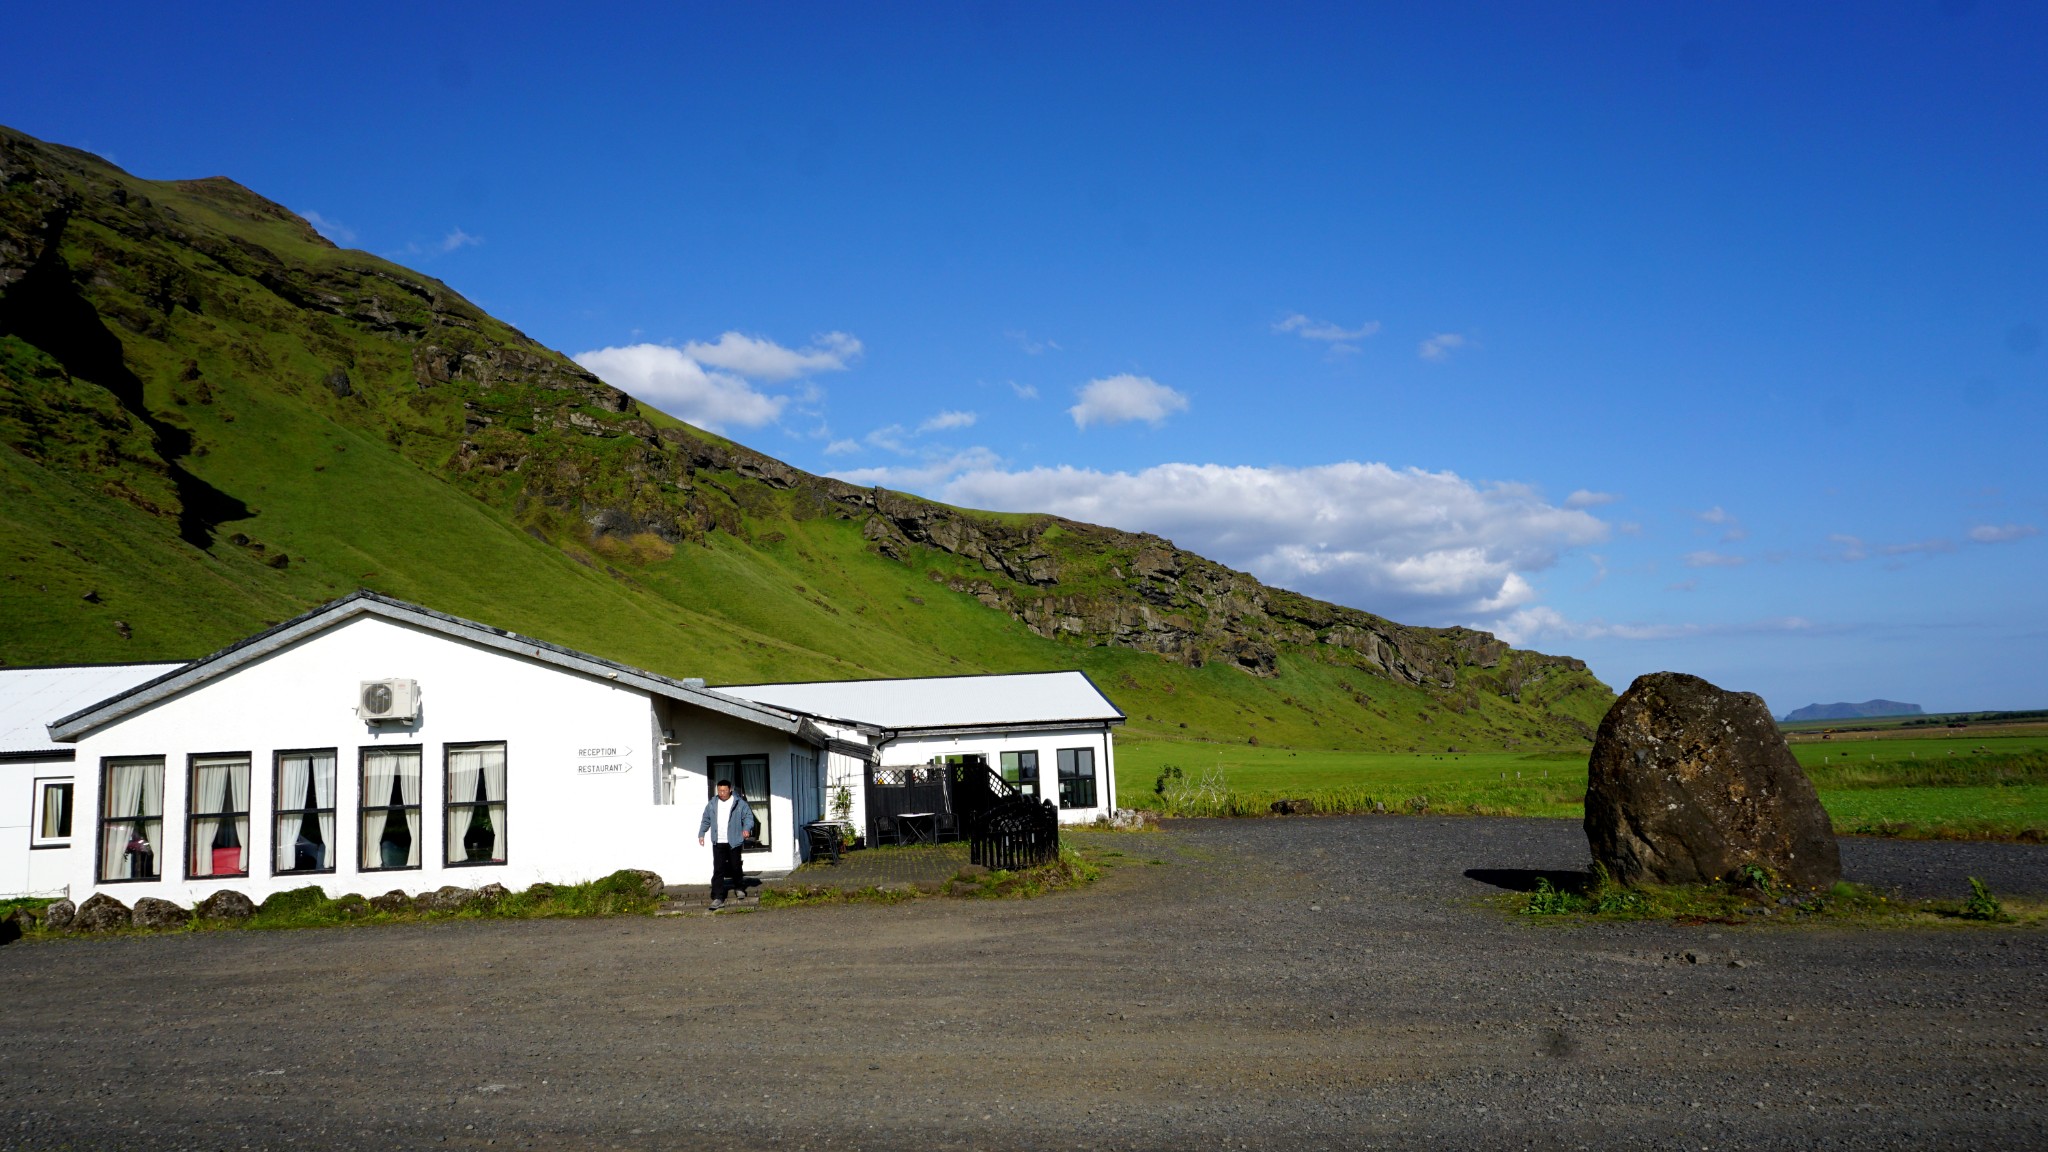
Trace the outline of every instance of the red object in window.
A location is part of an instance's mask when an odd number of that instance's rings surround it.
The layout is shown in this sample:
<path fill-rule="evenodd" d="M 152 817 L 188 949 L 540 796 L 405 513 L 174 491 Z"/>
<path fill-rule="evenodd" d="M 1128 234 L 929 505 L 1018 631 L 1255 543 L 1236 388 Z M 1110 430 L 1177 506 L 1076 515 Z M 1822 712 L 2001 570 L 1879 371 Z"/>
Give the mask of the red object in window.
<path fill-rule="evenodd" d="M 212 859 L 211 875 L 230 875 L 242 872 L 242 849 L 238 847 L 216 848 L 211 849 Z"/>

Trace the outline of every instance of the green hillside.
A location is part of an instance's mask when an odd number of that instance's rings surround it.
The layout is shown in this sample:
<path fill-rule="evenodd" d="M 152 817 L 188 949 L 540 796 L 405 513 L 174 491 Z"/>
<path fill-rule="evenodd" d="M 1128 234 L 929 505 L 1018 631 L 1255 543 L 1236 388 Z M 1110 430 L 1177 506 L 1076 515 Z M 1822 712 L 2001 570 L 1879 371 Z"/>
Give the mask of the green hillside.
<path fill-rule="evenodd" d="M 0 129 L 0 660 L 9 664 L 190 658 L 360 586 L 667 673 L 725 682 L 1083 667 L 1132 715 L 1132 737 L 1359 750 L 1583 746 L 1613 695 L 1576 660 L 1519 651 L 1472 630 L 1413 628 L 1274 588 L 1153 537 L 1049 517 L 977 513 L 810 475 L 645 407 L 415 271 L 329 244 L 296 216 L 227 180 L 139 180 L 94 157 Z"/>

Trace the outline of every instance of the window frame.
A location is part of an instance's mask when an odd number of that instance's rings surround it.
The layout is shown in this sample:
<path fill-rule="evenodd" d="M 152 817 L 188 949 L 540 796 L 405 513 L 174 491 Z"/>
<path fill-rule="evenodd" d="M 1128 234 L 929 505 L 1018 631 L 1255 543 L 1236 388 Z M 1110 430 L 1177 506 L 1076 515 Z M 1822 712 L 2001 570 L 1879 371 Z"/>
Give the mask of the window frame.
<path fill-rule="evenodd" d="M 135 756 L 103 756 L 100 762 L 100 784 L 97 807 L 101 814 L 96 818 L 95 861 L 95 885 L 140 883 L 162 883 L 164 878 L 161 865 L 167 821 L 163 809 L 165 777 L 167 770 L 167 757 L 159 754 Z M 151 846 L 155 870 L 151 875 L 136 877 L 109 877 L 105 875 L 106 835 L 109 824 L 131 825 L 148 822 L 153 819 L 158 827 L 158 838 Z M 108 816 L 106 812 L 109 793 L 110 772 L 116 764 L 154 763 L 158 775 L 159 810 L 152 816 Z"/>
<path fill-rule="evenodd" d="M 1038 748 L 1005 750 L 998 753 L 998 775 L 1035 801 L 1042 798 L 1043 787 L 1042 772 Z M 1004 762 L 1011 757 L 1017 757 L 1019 761 L 1017 769 L 1019 780 L 1013 781 L 1009 779 L 1010 769 Z M 1028 787 L 1024 777 L 1025 769 L 1022 763 L 1024 757 L 1030 757 Z"/>
<path fill-rule="evenodd" d="M 76 803 L 76 775 L 37 777 L 32 781 L 32 822 L 29 848 L 33 850 L 70 848 L 75 841 L 77 820 Z M 59 787 L 67 789 L 68 795 L 61 812 L 69 818 L 69 830 L 59 835 L 47 836 L 42 832 L 46 790 Z"/>
<path fill-rule="evenodd" d="M 338 819 L 340 792 L 338 747 L 280 749 L 273 752 L 273 798 L 270 831 L 271 839 L 271 876 L 304 876 L 334 874 L 340 854 L 337 844 L 327 844 L 327 866 L 320 869 L 280 869 L 276 867 L 278 827 L 280 821 L 291 815 L 303 817 L 310 813 L 317 819 L 321 813 L 334 815 L 335 839 L 340 841 L 342 828 Z M 282 777 L 283 763 L 287 757 L 316 757 L 326 753 L 335 763 L 335 778 L 332 790 L 335 804 L 327 808 L 286 808 L 281 804 L 285 796 Z"/>
<path fill-rule="evenodd" d="M 424 744 L 386 746 L 376 745 L 359 746 L 358 769 L 358 798 L 356 828 L 358 843 L 356 872 L 364 874 L 375 873 L 390 873 L 424 870 L 428 854 L 423 843 L 427 830 L 424 817 L 426 806 L 424 763 Z M 413 845 L 420 863 L 391 866 L 363 864 L 369 846 L 363 830 L 365 818 L 371 808 L 383 809 L 388 814 L 417 810 L 421 813 L 421 830 Z M 414 752 L 419 768 L 420 803 L 412 805 L 368 804 L 366 773 L 368 757 L 373 754 Z"/>
<path fill-rule="evenodd" d="M 251 875 L 253 827 L 252 808 L 254 775 L 252 752 L 225 752 L 187 754 L 185 813 L 183 864 L 184 879 L 189 882 L 246 878 Z M 239 872 L 199 874 L 194 869 L 195 824 L 198 820 L 222 817 L 222 812 L 196 812 L 193 807 L 198 798 L 197 771 L 201 761 L 231 761 L 238 758 L 243 765 L 246 775 L 242 810 L 226 813 L 230 818 L 238 816 L 250 827 L 241 849 L 244 866 Z"/>
<path fill-rule="evenodd" d="M 479 804 L 474 800 L 456 801 L 450 791 L 450 774 L 452 770 L 452 754 L 457 751 L 494 747 L 501 748 L 504 760 L 505 790 L 509 795 L 510 756 L 508 740 L 488 740 L 443 744 L 443 797 L 441 826 L 443 835 L 442 866 L 452 868 L 503 866 L 509 864 L 509 842 L 505 826 L 509 821 L 509 799 L 505 797 Z M 502 849 L 496 859 L 473 861 L 451 859 L 456 846 L 448 832 L 448 817 L 458 808 L 469 810 L 498 806 L 504 814 L 493 830 Z"/>
<path fill-rule="evenodd" d="M 1058 807 L 1062 810 L 1085 810 L 1100 807 L 1099 778 L 1096 761 L 1096 748 L 1092 746 L 1057 749 L 1056 756 L 1056 766 Z M 1068 799 L 1070 781 L 1075 782 L 1086 779 L 1091 801 L 1085 804 L 1069 804 Z M 1087 753 L 1088 772 L 1085 776 L 1076 771 L 1070 775 L 1064 768 L 1066 758 L 1080 753 Z"/>
<path fill-rule="evenodd" d="M 766 753 L 706 756 L 707 798 L 716 801 L 716 781 L 722 776 L 733 780 L 735 794 L 746 799 L 757 820 L 757 836 L 752 842 L 743 842 L 739 849 L 744 853 L 772 850 L 772 814 L 769 809 L 772 802 L 772 781 L 773 755 Z M 742 761 L 761 760 L 765 795 L 758 803 L 744 795 L 744 774 L 738 769 Z"/>

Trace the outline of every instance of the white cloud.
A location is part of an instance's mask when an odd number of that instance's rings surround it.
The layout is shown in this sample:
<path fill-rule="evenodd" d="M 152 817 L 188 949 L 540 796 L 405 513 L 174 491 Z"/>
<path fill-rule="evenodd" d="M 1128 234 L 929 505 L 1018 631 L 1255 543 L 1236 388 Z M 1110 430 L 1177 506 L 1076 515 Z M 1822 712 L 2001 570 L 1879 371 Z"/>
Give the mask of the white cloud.
<path fill-rule="evenodd" d="M 735 331 L 726 331 L 713 343 L 693 341 L 684 345 L 683 354 L 702 364 L 728 371 L 753 380 L 782 381 L 826 371 L 843 371 L 862 354 L 863 346 L 859 340 L 843 332 L 829 332 L 815 338 L 806 349 L 790 349 L 769 340 L 747 336 Z"/>
<path fill-rule="evenodd" d="M 1740 541 L 1748 537 L 1748 533 L 1737 517 L 1727 512 L 1723 507 L 1717 505 L 1700 514 L 1696 517 L 1706 524 L 1722 528 L 1721 541 L 1726 542 Z"/>
<path fill-rule="evenodd" d="M 821 420 L 813 436 L 831 436 L 816 405 L 825 395 L 816 385 L 802 381 L 787 395 L 764 392 L 755 382 L 786 382 L 815 371 L 842 370 L 862 352 L 859 340 L 838 331 L 815 338 L 809 348 L 793 350 L 767 340 L 728 331 L 713 343 L 692 341 L 680 348 L 664 344 L 642 343 L 583 352 L 572 358 L 610 384 L 694 425 L 715 431 L 731 427 L 758 427 L 779 421 L 792 402 L 799 405 L 795 413 Z"/>
<path fill-rule="evenodd" d="M 1380 331 L 1382 325 L 1377 321 L 1368 321 L 1353 329 L 1346 329 L 1339 325 L 1325 321 L 1315 320 L 1303 314 L 1295 313 L 1274 324 L 1273 331 L 1281 333 L 1292 333 L 1304 339 L 1332 343 L 1355 341 L 1371 337 Z"/>
<path fill-rule="evenodd" d="M 1446 360 L 1452 352 L 1467 345 L 1467 337 L 1457 333 L 1438 333 L 1424 340 L 1418 345 L 1418 356 L 1426 361 L 1439 362 Z"/>
<path fill-rule="evenodd" d="M 2003 525 L 1980 525 L 1972 527 L 1968 533 L 1968 537 L 1972 542 L 1986 544 L 2010 542 L 2029 537 L 2039 535 L 2040 530 L 2034 526 L 2008 523 Z"/>
<path fill-rule="evenodd" d="M 1952 553 L 1957 550 L 1956 542 L 1946 538 L 1931 538 L 1924 540 L 1883 546 L 1879 549 L 1880 553 L 1887 556 L 1928 555 Z"/>
<path fill-rule="evenodd" d="M 1689 552 L 1684 558 L 1685 565 L 1690 568 L 1726 567 L 1730 568 L 1739 567 L 1747 563 L 1747 558 L 1739 555 L 1730 555 L 1710 550 Z"/>
<path fill-rule="evenodd" d="M 622 347 L 612 347 L 576 354 L 575 361 L 611 384 L 691 424 L 717 432 L 729 427 L 758 427 L 777 421 L 790 398 L 762 393 L 740 377 L 727 373 L 709 371 L 682 351 L 666 345 L 640 344 Z"/>
<path fill-rule="evenodd" d="M 1298 468 L 1168 464 L 1129 473 L 1067 467 L 1005 470 L 990 452 L 979 462 L 961 456 L 919 467 L 870 469 L 840 475 L 851 482 L 913 488 L 950 503 L 1006 511 L 1037 511 L 1169 537 L 1182 547 L 1244 569 L 1271 583 L 1404 619 L 1427 618 L 1448 622 L 1527 605 L 1538 593 L 1528 575 L 1549 568 L 1564 550 L 1605 539 L 1609 527 L 1590 513 L 1551 506 L 1522 484 L 1475 484 L 1455 474 L 1353 462 Z"/>
<path fill-rule="evenodd" d="M 1598 619 L 1574 622 L 1548 606 L 1539 605 L 1517 611 L 1486 626 L 1504 640 L 1519 646 L 1534 644 L 1544 637 L 1579 641 L 1609 639 L 1636 641 L 1658 641 L 1720 635 L 1817 634 L 1840 630 L 1824 628 L 1803 617 L 1787 616 L 1724 624 L 1674 623 L 1657 624 L 1611 623 Z"/>
<path fill-rule="evenodd" d="M 947 410 L 940 412 L 921 423 L 918 429 L 919 434 L 970 427 L 976 423 L 978 417 L 976 413 L 969 411 Z"/>
<path fill-rule="evenodd" d="M 863 438 L 867 444 L 900 454 L 911 455 L 913 450 L 907 442 L 908 433 L 901 424 L 892 424 L 871 431 Z"/>
<path fill-rule="evenodd" d="M 339 221 L 330 219 L 315 211 L 305 211 L 301 215 L 320 235 L 337 244 L 347 244 L 353 242 L 357 235 L 354 230 Z"/>
<path fill-rule="evenodd" d="M 1186 395 L 1146 377 L 1121 374 L 1091 381 L 1078 391 L 1079 402 L 1068 409 L 1077 427 L 1083 429 L 1093 424 L 1113 424 L 1142 420 L 1157 427 L 1169 414 L 1187 410 L 1189 403 Z"/>
<path fill-rule="evenodd" d="M 1029 400 L 1036 400 L 1039 396 L 1038 390 L 1035 386 L 1011 382 L 1010 386 L 1013 391 L 1020 399 Z"/>
<path fill-rule="evenodd" d="M 456 227 L 445 236 L 439 243 L 438 247 L 440 252 L 449 253 L 465 247 L 480 245 L 483 241 L 482 238 L 466 233 L 462 228 Z"/>
<path fill-rule="evenodd" d="M 934 458 L 920 465 L 870 468 L 831 473 L 832 477 L 851 483 L 866 486 L 878 485 L 901 490 L 926 491 L 942 487 L 948 479 L 967 473 L 996 469 L 1001 466 L 1001 458 L 985 447 L 975 447 L 961 452 Z"/>
<path fill-rule="evenodd" d="M 1867 545 L 1860 537 L 1846 534 L 1831 534 L 1828 538 L 1829 542 L 1838 546 L 1841 550 L 1840 559 L 1849 562 L 1859 562 L 1868 557 Z"/>
<path fill-rule="evenodd" d="M 1009 330 L 1005 332 L 1005 337 L 1018 345 L 1027 355 L 1036 356 L 1041 355 L 1047 351 L 1061 351 L 1063 347 L 1049 339 L 1034 339 L 1024 330 Z"/>
<path fill-rule="evenodd" d="M 1574 491 L 1565 499 L 1563 506 L 1567 508 L 1579 509 L 1602 506 L 1616 502 L 1621 498 L 1615 494 L 1580 489 Z"/>
<path fill-rule="evenodd" d="M 838 439 L 829 443 L 823 451 L 828 455 L 839 455 L 857 452 L 862 448 L 859 442 L 850 439 Z"/>

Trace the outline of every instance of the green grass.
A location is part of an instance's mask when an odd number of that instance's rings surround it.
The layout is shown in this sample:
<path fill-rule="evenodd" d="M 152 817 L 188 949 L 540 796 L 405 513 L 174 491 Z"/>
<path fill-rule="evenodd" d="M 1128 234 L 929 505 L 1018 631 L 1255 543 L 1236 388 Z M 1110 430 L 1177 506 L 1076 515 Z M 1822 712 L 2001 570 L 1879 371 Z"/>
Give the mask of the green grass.
<path fill-rule="evenodd" d="M 1308 799 L 1322 813 L 1369 812 L 1531 816 L 1582 819 L 1588 749 L 1399 754 L 1236 746 L 1201 742 L 1120 739 L 1117 746 L 1118 804 L 1188 815 L 1249 816 L 1267 814 L 1275 799 Z M 1923 838 L 2040 840 L 2048 837 L 2048 750 L 2039 736 L 2027 734 L 2009 739 L 1980 737 L 1951 748 L 1945 740 L 1883 742 L 1874 759 L 1795 746 L 1795 753 L 1804 762 L 1838 833 Z M 1189 782 L 1219 767 L 1229 793 L 1222 799 L 1198 796 L 1176 808 L 1153 790 L 1166 765 L 1178 766 Z"/>
<path fill-rule="evenodd" d="M 1501 910 L 1537 920 L 1593 921 L 1664 921 L 1685 924 L 1770 925 L 1786 927 L 1908 927 L 2000 925 L 2036 926 L 2048 922 L 2048 904 L 2035 900 L 2003 901 L 1972 877 L 1969 890 L 1951 898 L 1903 899 L 1845 881 L 1824 892 L 1785 893 L 1767 882 L 1661 886 L 1625 887 L 1596 874 L 1588 885 L 1559 887 L 1542 878 L 1533 892 L 1504 894 L 1489 899 Z"/>

